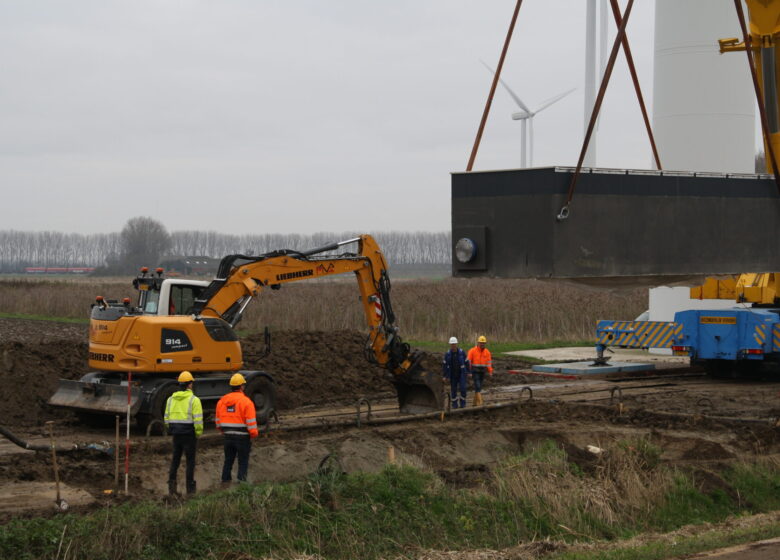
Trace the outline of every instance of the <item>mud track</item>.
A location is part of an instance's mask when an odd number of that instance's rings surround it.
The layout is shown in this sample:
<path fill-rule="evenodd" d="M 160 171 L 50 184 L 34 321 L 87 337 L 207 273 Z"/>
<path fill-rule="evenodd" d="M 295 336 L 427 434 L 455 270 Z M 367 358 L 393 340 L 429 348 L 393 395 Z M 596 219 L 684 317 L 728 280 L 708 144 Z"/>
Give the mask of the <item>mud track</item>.
<path fill-rule="evenodd" d="M 498 360 L 497 374 L 489 380 L 486 404 L 506 403 L 493 410 L 473 409 L 439 418 L 413 419 L 407 422 L 356 426 L 350 406 L 360 396 L 368 396 L 377 409 L 392 410 L 393 396 L 383 370 L 367 364 L 362 353 L 363 335 L 355 332 L 323 333 L 286 333 L 274 335 L 273 355 L 252 364 L 263 351 L 261 336 L 243 341 L 247 362 L 276 376 L 280 389 L 280 423 L 254 444 L 250 468 L 251 480 L 293 481 L 316 471 L 325 457 L 344 471 L 377 471 L 386 464 L 389 446 L 394 448 L 397 461 L 438 472 L 446 482 L 458 486 L 477 486 L 490 477 L 497 462 L 542 440 L 556 440 L 572 461 L 587 471 L 594 461 L 586 446 L 608 447 L 617 442 L 648 438 L 662 450 L 662 461 L 708 471 L 709 465 L 758 454 L 780 454 L 780 440 L 774 421 L 780 409 L 780 383 L 715 382 L 697 377 L 655 382 L 651 379 L 618 381 L 598 380 L 570 383 L 546 383 L 527 378 L 534 388 L 534 400 L 519 394 L 518 376 L 505 373 L 523 367 L 519 362 Z M 0 401 L 0 422 L 33 442 L 46 443 L 45 420 L 54 419 L 58 443 L 111 442 L 114 430 L 85 429 L 72 417 L 44 405 L 59 376 L 77 378 L 86 372 L 86 327 L 0 319 L 3 397 Z M 114 479 L 114 458 L 96 450 L 59 456 L 64 496 L 78 512 L 129 499 L 161 498 L 166 490 L 169 444 L 166 438 L 133 434 L 129 498 L 117 494 Z M 0 439 L 0 522 L 21 516 L 54 515 L 54 489 L 50 453 L 25 451 Z M 197 477 L 199 491 L 209 491 L 217 486 L 222 454 L 220 437 L 210 426 L 199 444 Z M 341 412 L 347 420 L 329 425 L 325 421 L 285 430 L 306 419 Z M 623 388 L 619 405 L 611 399 L 609 388 L 618 385 Z M 702 474 L 702 484 L 718 485 L 718 478 Z M 438 356 L 429 356 L 428 367 L 438 368 Z"/>

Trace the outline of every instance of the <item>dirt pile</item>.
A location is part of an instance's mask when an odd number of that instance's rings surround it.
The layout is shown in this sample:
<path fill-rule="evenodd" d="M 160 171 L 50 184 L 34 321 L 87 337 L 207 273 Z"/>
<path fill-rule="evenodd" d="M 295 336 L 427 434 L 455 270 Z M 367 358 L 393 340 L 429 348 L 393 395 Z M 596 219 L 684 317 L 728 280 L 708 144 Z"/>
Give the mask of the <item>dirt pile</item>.
<path fill-rule="evenodd" d="M 277 408 L 281 410 L 332 402 L 352 402 L 363 396 L 388 396 L 394 393 L 386 370 L 369 362 L 364 355 L 365 334 L 356 331 L 316 332 L 289 331 L 272 333 L 271 355 L 263 357 L 265 347 L 262 335 L 251 335 L 242 339 L 245 368 L 263 370 L 272 375 L 277 383 Z M 39 424 L 45 420 L 62 417 L 62 413 L 47 406 L 46 401 L 55 392 L 59 378 L 77 379 L 89 371 L 87 364 L 87 326 L 40 321 L 0 319 L 0 381 L 3 397 L 0 401 L 0 423 L 11 426 Z M 428 355 L 424 361 L 425 367 L 439 371 L 439 356 Z"/>
<path fill-rule="evenodd" d="M 251 335 L 242 339 L 245 368 L 263 370 L 272 375 L 277 383 L 277 408 L 281 410 L 336 401 L 354 401 L 361 397 L 394 392 L 386 370 L 368 362 L 364 354 L 365 335 L 356 331 L 317 332 L 287 331 L 272 334 L 271 353 L 263 358 L 264 347 L 263 335 Z"/>
<path fill-rule="evenodd" d="M 7 425 L 34 425 L 53 418 L 55 414 L 45 403 L 56 389 L 58 378 L 77 379 L 87 372 L 87 326 L 79 324 L 64 324 L 41 321 L 27 321 L 7 319 L 0 319 L 0 385 L 2 392 L 0 403 L 0 423 Z"/>

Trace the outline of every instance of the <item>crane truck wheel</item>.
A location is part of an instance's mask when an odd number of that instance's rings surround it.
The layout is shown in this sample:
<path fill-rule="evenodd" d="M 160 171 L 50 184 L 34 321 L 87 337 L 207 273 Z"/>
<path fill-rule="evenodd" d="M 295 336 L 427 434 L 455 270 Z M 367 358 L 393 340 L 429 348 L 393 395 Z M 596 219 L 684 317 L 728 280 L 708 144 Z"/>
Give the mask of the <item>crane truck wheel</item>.
<path fill-rule="evenodd" d="M 274 381 L 263 375 L 258 375 L 249 381 L 246 386 L 245 391 L 246 396 L 252 400 L 255 404 L 257 421 L 259 426 L 266 423 L 271 413 L 275 408 L 276 391 Z"/>

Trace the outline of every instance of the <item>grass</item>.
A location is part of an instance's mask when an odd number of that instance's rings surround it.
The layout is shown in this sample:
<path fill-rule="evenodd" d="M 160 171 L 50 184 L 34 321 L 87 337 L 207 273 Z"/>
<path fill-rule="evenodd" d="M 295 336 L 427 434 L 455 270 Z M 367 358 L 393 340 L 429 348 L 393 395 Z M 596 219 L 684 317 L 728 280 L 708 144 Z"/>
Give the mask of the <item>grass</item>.
<path fill-rule="evenodd" d="M 0 318 L 12 319 L 35 320 L 57 322 L 64 323 L 85 324 L 89 323 L 89 318 L 53 317 L 42 315 L 19 313 L 12 313 L 0 312 Z"/>
<path fill-rule="evenodd" d="M 502 549 L 541 539 L 587 547 L 567 548 L 550 557 L 559 560 L 603 558 L 646 560 L 780 535 L 780 524 L 776 520 L 756 527 L 698 531 L 702 536 L 693 536 L 689 528 L 677 538 L 636 540 L 641 533 L 675 530 L 690 523 L 712 523 L 777 507 L 780 473 L 772 462 L 740 463 L 715 474 L 722 487 L 702 485 L 695 472 L 677 471 L 658 462 L 660 451 L 645 440 L 613 446 L 603 455 L 578 464 L 553 442 L 543 442 L 524 454 L 507 458 L 476 488 L 457 490 L 443 484 L 437 475 L 407 466 L 387 466 L 382 472 L 345 475 L 335 472 L 322 472 L 297 483 L 245 485 L 229 491 L 202 495 L 180 504 L 168 505 L 152 502 L 128 503 L 81 516 L 72 514 L 46 519 L 18 519 L 0 529 L 0 558 L 26 559 L 59 556 L 58 549 L 68 550 L 68 558 L 112 559 L 116 558 L 175 559 L 197 556 L 208 559 L 283 558 L 317 554 L 325 558 L 415 558 L 422 549 Z M 758 500 L 748 504 L 743 492 Z"/>
<path fill-rule="evenodd" d="M 548 342 L 502 342 L 488 343 L 487 347 L 494 356 L 509 352 L 527 350 L 567 347 L 592 347 L 595 343 L 591 340 L 579 340 L 575 341 L 559 340 L 555 340 Z M 445 352 L 449 347 L 445 341 L 410 340 L 409 343 L 414 347 L 433 352 Z M 465 341 L 461 341 L 461 347 L 467 350 L 473 345 Z"/>

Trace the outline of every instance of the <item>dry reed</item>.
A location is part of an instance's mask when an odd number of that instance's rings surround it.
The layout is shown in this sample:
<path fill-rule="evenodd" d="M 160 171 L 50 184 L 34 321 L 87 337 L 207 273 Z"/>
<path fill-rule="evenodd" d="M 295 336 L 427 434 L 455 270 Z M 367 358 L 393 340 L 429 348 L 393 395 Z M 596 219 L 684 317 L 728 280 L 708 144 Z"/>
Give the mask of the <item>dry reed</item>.
<path fill-rule="evenodd" d="M 493 341 L 549 342 L 556 340 L 587 340 L 592 339 L 597 319 L 632 319 L 647 308 L 647 291 L 642 289 L 623 291 L 600 291 L 562 282 L 529 280 L 464 279 L 440 280 L 399 280 L 393 284 L 391 295 L 401 333 L 406 339 L 427 340 L 442 340 L 454 335 L 470 340 L 478 334 L 485 334 Z M 288 284 L 278 291 L 267 290 L 250 306 L 239 328 L 256 331 L 267 325 L 273 330 L 318 330 L 365 329 L 363 311 L 354 282 L 347 277 L 341 281 Z M 85 279 L 66 281 L 24 279 L 0 281 L 0 312 L 31 314 L 52 317 L 85 318 L 89 316 L 89 306 L 97 295 L 118 299 L 135 296 L 129 281 Z"/>
<path fill-rule="evenodd" d="M 644 441 L 615 446 L 593 459 L 587 475 L 567 457 L 566 452 L 550 441 L 542 443 L 525 455 L 511 458 L 496 471 L 494 483 L 499 497 L 528 504 L 539 517 L 555 523 L 571 534 L 591 534 L 594 526 L 639 525 L 652 511 L 663 503 L 674 482 L 674 471 L 658 467 L 656 451 Z"/>

